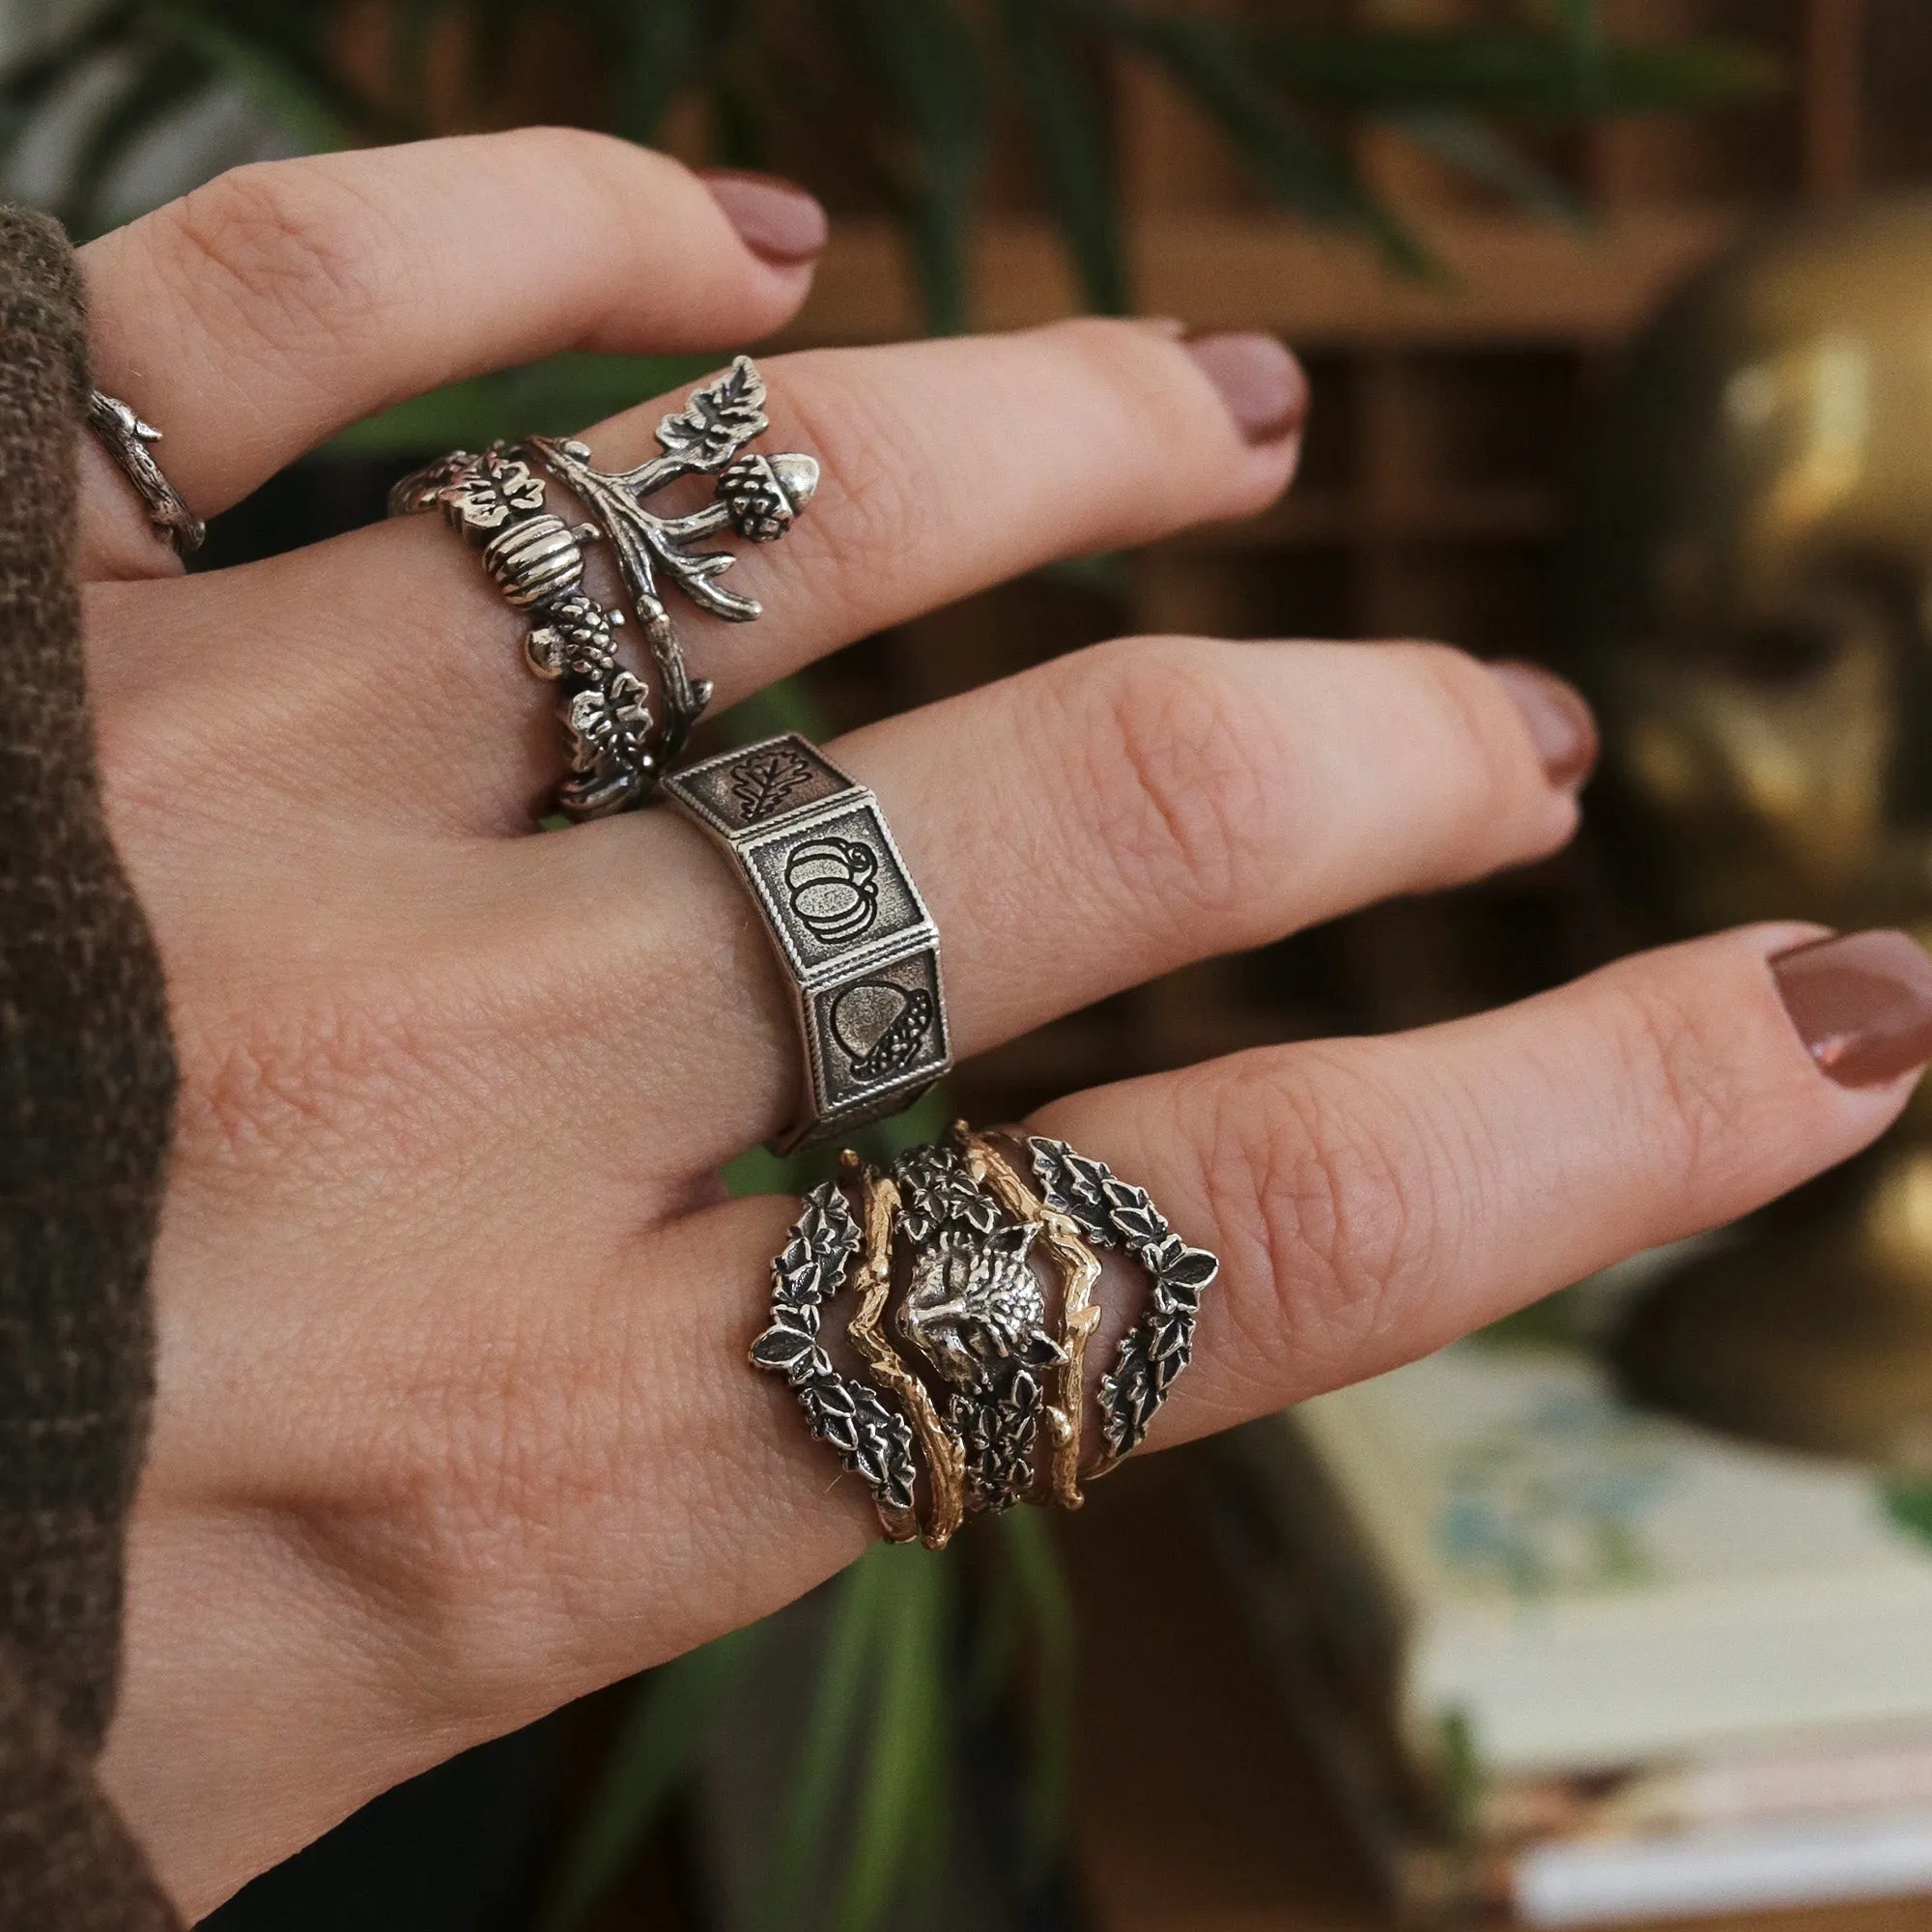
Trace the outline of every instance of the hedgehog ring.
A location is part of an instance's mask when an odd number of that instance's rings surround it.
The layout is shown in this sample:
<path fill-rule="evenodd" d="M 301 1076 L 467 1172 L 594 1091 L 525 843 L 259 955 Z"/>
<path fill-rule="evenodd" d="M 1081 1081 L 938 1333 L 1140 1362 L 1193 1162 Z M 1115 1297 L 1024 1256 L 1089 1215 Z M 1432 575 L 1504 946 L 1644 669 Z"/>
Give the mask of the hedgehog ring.
<path fill-rule="evenodd" d="M 1122 1247 L 1148 1280 L 1146 1303 L 1097 1384 L 1098 1476 L 1140 1444 L 1170 1385 L 1189 1363 L 1202 1295 L 1219 1269 L 1216 1257 L 1178 1236 L 1145 1192 L 1056 1139 L 979 1135 L 961 1122 L 947 1141 L 912 1149 L 881 1172 L 845 1153 L 839 1179 L 814 1187 L 774 1265 L 769 1324 L 751 1347 L 752 1365 L 786 1378 L 813 1435 L 867 1484 L 888 1538 L 944 1547 L 967 1515 L 1037 1499 L 1080 1506 L 1088 1340 L 1101 1317 L 1094 1296 L 1103 1248 Z M 848 1288 L 857 1295 L 841 1334 L 826 1330 L 828 1307 Z M 859 1370 L 843 1372 L 834 1350 Z"/>
<path fill-rule="evenodd" d="M 582 440 L 537 436 L 513 448 L 498 444 L 479 454 L 459 450 L 401 480 L 389 495 L 391 516 L 440 508 L 453 528 L 480 550 L 484 565 L 510 604 L 530 619 L 524 652 L 532 673 L 558 686 L 557 710 L 571 772 L 554 801 L 557 811 L 574 821 L 601 817 L 646 803 L 669 770 L 710 698 L 710 684 L 691 679 L 662 586 L 672 582 L 698 608 L 733 622 L 756 619 L 762 607 L 717 582 L 737 560 L 731 553 L 692 548 L 727 527 L 753 542 L 782 537 L 815 492 L 819 470 L 811 456 L 748 454 L 746 446 L 768 428 L 764 383 L 751 359 L 741 355 L 722 377 L 691 393 L 683 410 L 665 415 L 656 432 L 662 454 L 627 471 L 600 471 Z M 626 618 L 583 591 L 584 547 L 608 542 L 657 673 L 662 717 L 654 721 L 648 686 L 620 657 L 618 633 Z M 660 516 L 643 505 L 675 481 L 696 474 L 716 478 L 713 501 L 682 517 Z M 589 516 L 574 526 L 547 507 L 547 477 L 562 485 Z"/>
<path fill-rule="evenodd" d="M 895 843 L 874 794 L 840 771 L 802 735 L 784 734 L 683 769 L 664 780 L 664 796 L 722 847 L 753 898 L 790 986 L 804 1046 L 803 1094 L 794 1124 L 773 1145 L 782 1152 L 910 1107 L 951 1065 L 937 930 Z"/>

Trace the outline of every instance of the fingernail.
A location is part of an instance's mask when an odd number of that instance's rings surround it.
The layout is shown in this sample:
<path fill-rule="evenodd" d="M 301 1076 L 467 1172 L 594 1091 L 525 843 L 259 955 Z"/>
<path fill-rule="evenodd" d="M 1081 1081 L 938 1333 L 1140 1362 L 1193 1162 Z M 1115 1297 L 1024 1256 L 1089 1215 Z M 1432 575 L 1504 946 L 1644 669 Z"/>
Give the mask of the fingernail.
<path fill-rule="evenodd" d="M 1551 785 L 1573 790 L 1579 787 L 1596 763 L 1600 746 L 1597 724 L 1588 703 L 1571 684 L 1542 668 L 1525 662 L 1505 660 L 1492 663 L 1488 667 L 1520 712 Z"/>
<path fill-rule="evenodd" d="M 1306 377 L 1294 356 L 1276 337 L 1257 332 L 1190 333 L 1181 344 L 1212 383 L 1247 443 L 1258 446 L 1279 441 L 1300 429 L 1307 415 L 1309 392 Z"/>
<path fill-rule="evenodd" d="M 712 168 L 699 176 L 747 247 L 763 259 L 778 266 L 794 266 L 812 260 L 823 250 L 829 236 L 829 221 L 824 208 L 809 191 L 783 177 L 748 171 Z"/>
<path fill-rule="evenodd" d="M 1773 957 L 1770 963 L 1781 998 L 1804 1043 L 1820 1069 L 1838 1084 L 1853 1088 L 1885 1083 L 1922 1065 L 1932 1054 L 1932 958 L 1908 933 L 1893 929 L 1874 929 L 1810 942 Z"/>

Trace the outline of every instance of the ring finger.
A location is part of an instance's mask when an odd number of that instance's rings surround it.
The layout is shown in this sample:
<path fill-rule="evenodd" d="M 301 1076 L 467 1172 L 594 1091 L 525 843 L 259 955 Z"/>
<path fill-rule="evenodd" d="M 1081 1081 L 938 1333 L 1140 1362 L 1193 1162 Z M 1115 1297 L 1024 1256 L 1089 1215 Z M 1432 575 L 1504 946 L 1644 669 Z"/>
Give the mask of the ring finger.
<path fill-rule="evenodd" d="M 803 448 L 820 461 L 819 492 L 786 542 L 746 555 L 734 581 L 767 608 L 764 622 L 740 627 L 685 608 L 675 614 L 694 669 L 726 704 L 848 641 L 1058 557 L 1139 543 L 1194 522 L 1259 510 L 1285 486 L 1295 457 L 1306 390 L 1293 359 L 1267 337 L 1221 337 L 1187 345 L 1162 327 L 1088 321 L 1006 336 L 795 355 L 768 364 L 770 448 Z M 428 823 L 458 834 L 521 833 L 563 768 L 548 690 L 529 678 L 521 645 L 526 624 L 493 588 L 473 554 L 431 518 L 411 518 L 259 564 L 169 585 L 98 585 L 90 615 L 102 642 L 96 686 L 101 709 L 143 704 L 149 773 L 123 779 L 175 811 L 182 796 L 257 800 L 263 788 L 361 822 Z M 619 468 L 644 456 L 668 398 L 589 433 L 599 465 Z M 231 693 L 238 680 L 272 698 L 272 714 L 240 716 Z M 175 600 L 166 641 L 150 641 L 149 599 Z"/>

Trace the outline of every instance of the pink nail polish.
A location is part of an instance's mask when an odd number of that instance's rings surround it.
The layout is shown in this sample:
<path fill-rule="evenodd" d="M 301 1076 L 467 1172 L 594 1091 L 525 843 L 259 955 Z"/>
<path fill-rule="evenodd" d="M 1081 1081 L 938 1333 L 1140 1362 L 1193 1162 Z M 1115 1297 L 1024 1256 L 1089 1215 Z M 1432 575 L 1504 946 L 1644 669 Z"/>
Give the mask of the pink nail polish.
<path fill-rule="evenodd" d="M 1786 1009 L 1812 1059 L 1827 1076 L 1846 1087 L 1880 1085 L 1920 1065 L 1932 1055 L 1932 958 L 1907 932 L 1891 929 L 1872 929 L 1810 942 L 1776 956 L 1769 962 Z"/>
<path fill-rule="evenodd" d="M 1597 762 L 1600 741 L 1594 715 L 1582 696 L 1566 681 L 1537 665 L 1509 660 L 1493 662 L 1488 667 L 1520 712 L 1551 785 L 1570 790 L 1578 789 Z"/>
<path fill-rule="evenodd" d="M 823 206 L 808 190 L 780 176 L 738 170 L 703 170 L 699 176 L 745 244 L 762 259 L 777 266 L 794 267 L 814 259 L 823 249 L 829 237 L 829 221 Z"/>
<path fill-rule="evenodd" d="M 1275 337 L 1258 332 L 1208 332 L 1186 335 L 1181 344 L 1216 388 L 1244 440 L 1253 446 L 1280 441 L 1303 427 L 1309 404 L 1309 388 L 1304 372 L 1293 355 Z"/>

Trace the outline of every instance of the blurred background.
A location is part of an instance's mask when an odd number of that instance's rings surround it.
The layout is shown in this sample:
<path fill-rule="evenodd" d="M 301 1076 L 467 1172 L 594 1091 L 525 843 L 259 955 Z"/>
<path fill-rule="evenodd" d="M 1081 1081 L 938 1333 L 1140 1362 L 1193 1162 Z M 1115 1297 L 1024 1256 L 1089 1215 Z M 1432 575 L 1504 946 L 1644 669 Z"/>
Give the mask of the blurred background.
<path fill-rule="evenodd" d="M 1535 991 L 1654 939 L 1761 914 L 1932 924 L 1932 792 L 1918 714 L 1932 687 L 1932 9 L 1909 0 L 8 0 L 0 9 L 0 142 L 9 191 L 95 233 L 244 159 L 470 128 L 564 120 L 806 183 L 836 223 L 810 304 L 778 347 L 1020 326 L 1089 307 L 1279 332 L 1305 360 L 1315 400 L 1299 481 L 1264 518 L 1045 572 L 862 644 L 709 727 L 717 743 L 795 723 L 823 736 L 1127 631 L 1435 639 L 1552 665 L 1591 690 L 1609 734 L 1582 838 L 1556 861 L 1464 892 L 1394 905 L 1125 994 L 970 1065 L 917 1122 L 1011 1119 L 1065 1090 L 1297 1036 L 1417 1025 Z M 392 1792 L 214 1916 L 219 1928 L 1064 1928 L 1098 1932 L 1653 1921 L 1871 1931 L 1932 1924 L 1932 1163 L 1916 1114 L 1877 1153 L 1747 1229 L 1617 1270 L 1444 1355 L 1212 1445 L 1129 1465 L 1075 1519 L 983 1521 L 946 1555 L 879 1550 L 796 1609 Z M 578 427 L 699 373 L 699 364 L 577 356 L 460 386 L 359 427 L 214 524 L 203 569 L 371 521 L 397 473 L 454 443 Z M 735 1184 L 789 1186 L 797 1174 L 759 1157 Z"/>

